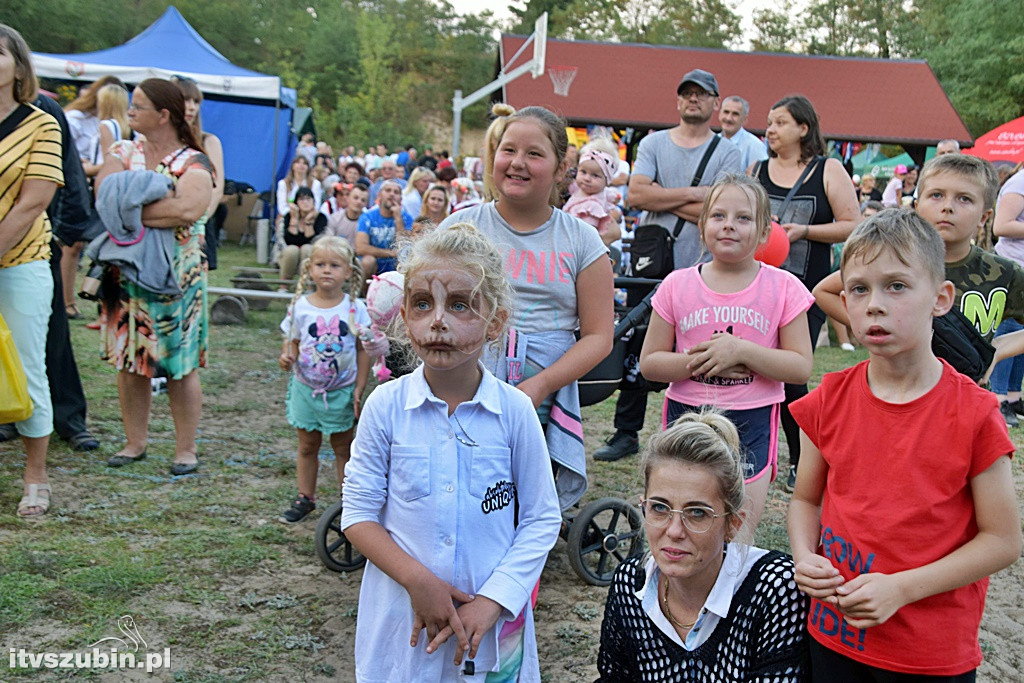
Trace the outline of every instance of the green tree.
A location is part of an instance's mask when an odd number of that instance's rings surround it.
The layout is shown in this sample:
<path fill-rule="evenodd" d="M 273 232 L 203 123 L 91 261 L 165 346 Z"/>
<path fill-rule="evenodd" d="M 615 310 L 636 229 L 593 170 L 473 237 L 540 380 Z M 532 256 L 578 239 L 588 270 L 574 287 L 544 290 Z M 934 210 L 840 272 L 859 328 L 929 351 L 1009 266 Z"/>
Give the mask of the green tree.
<path fill-rule="evenodd" d="M 571 0 L 526 0 L 524 7 L 508 6 L 512 16 L 508 29 L 513 33 L 528 35 L 534 31 L 534 25 L 537 19 L 546 11 L 549 15 L 549 35 L 560 35 L 562 27 L 553 25 L 553 15 L 557 12 L 563 10 L 570 4 Z"/>
<path fill-rule="evenodd" d="M 907 40 L 908 46 L 918 57 L 926 58 L 970 130 L 976 136 L 1024 113 L 1024 16 L 1018 0 L 919 0 L 916 9 L 914 27 Z"/>
<path fill-rule="evenodd" d="M 799 33 L 798 27 L 791 19 L 793 12 L 793 4 L 788 0 L 783 0 L 775 10 L 767 8 L 755 10 L 753 14 L 753 22 L 756 33 L 751 42 L 752 49 L 756 51 L 775 52 L 790 52 L 795 51 Z"/>
<path fill-rule="evenodd" d="M 902 5 L 888 0 L 813 0 L 807 7 L 797 34 L 809 54 L 857 55 L 887 58 L 894 54 L 893 44 L 899 41 L 897 37 L 905 28 L 909 15 Z"/>
<path fill-rule="evenodd" d="M 549 29 L 549 33 L 561 38 L 707 47 L 724 47 L 737 41 L 740 34 L 740 19 L 723 0 L 573 0 L 568 6 L 553 13 L 553 25 L 559 27 L 558 32 Z"/>

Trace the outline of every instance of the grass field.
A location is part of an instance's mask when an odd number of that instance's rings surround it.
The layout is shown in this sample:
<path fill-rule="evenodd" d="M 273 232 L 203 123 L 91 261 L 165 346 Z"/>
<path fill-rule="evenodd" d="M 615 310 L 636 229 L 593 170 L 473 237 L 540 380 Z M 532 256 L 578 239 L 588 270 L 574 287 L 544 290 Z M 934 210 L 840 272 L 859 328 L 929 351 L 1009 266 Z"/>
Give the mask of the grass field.
<path fill-rule="evenodd" d="M 284 304 L 275 301 L 266 311 L 250 311 L 245 325 L 212 327 L 208 367 L 202 373 L 204 412 L 199 438 L 201 468 L 198 475 L 173 478 L 167 473 L 173 454 L 173 430 L 165 395 L 154 399 L 148 460 L 122 469 L 107 469 L 104 461 L 121 447 L 123 438 L 113 369 L 99 360 L 97 333 L 84 329 L 84 321 L 73 322 L 73 342 L 88 400 L 90 426 L 103 445 L 99 452 L 78 454 L 55 438 L 48 455 L 54 505 L 48 518 L 38 523 L 23 523 L 13 514 L 21 492 L 23 457 L 19 444 L 0 443 L 0 656 L 20 647 L 34 653 L 83 651 L 99 639 L 118 635 L 117 618 L 131 615 L 149 652 L 171 651 L 171 666 L 148 676 L 144 672 L 37 671 L 0 666 L 0 680 L 171 680 L 184 682 L 352 680 L 352 651 L 360 572 L 338 575 L 324 568 L 313 553 L 313 520 L 289 528 L 275 521 L 295 492 L 295 435 L 284 419 L 285 374 L 276 366 Z M 537 613 L 542 665 L 546 681 L 593 681 L 604 590 L 583 584 L 569 569 L 565 541 L 559 541 L 545 570 Z M 1018 566 L 994 578 L 982 639 L 987 652 L 981 680 L 1019 680 L 1024 664 L 1024 611 L 1021 607 L 1022 572 Z M 640 491 L 635 457 L 615 463 L 590 463 L 591 485 L 584 502 L 610 495 L 636 501 Z M 788 495 L 775 483 L 755 539 L 763 547 L 788 549 L 784 518 Z M 611 433 L 614 398 L 584 411 L 588 453 Z M 221 269 L 210 274 L 210 284 L 228 286 L 232 265 L 255 265 L 253 250 L 230 245 L 221 251 Z M 865 357 L 863 352 L 846 353 L 832 347 L 815 352 L 815 379 Z M 323 452 L 319 493 L 323 508 L 338 498 L 330 455 Z M 658 427 L 661 396 L 651 399 L 646 432 Z M 884 448 L 884 435 L 864 435 L 867 448 Z M 1014 466 L 1019 492 L 1024 489 L 1019 461 Z M 1022 431 L 1013 430 L 1014 441 L 1021 444 Z"/>

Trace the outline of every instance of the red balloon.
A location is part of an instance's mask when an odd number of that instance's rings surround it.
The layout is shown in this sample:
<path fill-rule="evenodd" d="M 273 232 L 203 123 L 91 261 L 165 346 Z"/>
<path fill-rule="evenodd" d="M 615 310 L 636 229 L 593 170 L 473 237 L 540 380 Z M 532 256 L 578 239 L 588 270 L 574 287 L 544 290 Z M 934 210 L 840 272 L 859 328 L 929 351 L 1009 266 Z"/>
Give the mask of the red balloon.
<path fill-rule="evenodd" d="M 767 240 L 756 249 L 754 256 L 755 259 L 772 266 L 780 267 L 787 257 L 789 253 L 790 243 L 787 233 L 778 222 L 772 220 L 771 229 Z"/>

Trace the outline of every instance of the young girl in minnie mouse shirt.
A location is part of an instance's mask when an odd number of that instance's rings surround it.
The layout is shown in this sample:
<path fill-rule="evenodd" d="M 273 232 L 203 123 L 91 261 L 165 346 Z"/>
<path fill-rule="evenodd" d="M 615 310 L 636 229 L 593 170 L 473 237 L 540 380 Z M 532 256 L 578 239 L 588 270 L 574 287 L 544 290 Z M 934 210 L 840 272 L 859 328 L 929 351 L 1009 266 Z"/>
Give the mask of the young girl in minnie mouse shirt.
<path fill-rule="evenodd" d="M 371 359 L 357 336 L 357 329 L 370 327 L 371 321 L 364 303 L 355 297 L 362 284 L 362 270 L 349 243 L 340 237 L 326 236 L 315 242 L 309 258 L 303 265 L 295 297 L 281 326 L 285 336 L 279 363 L 283 371 L 293 370 L 286 401 L 288 422 L 297 429 L 299 442 L 297 463 L 298 497 L 278 519 L 285 523 L 295 523 L 306 517 L 315 507 L 319 449 L 324 435 L 328 436 L 335 453 L 339 487 L 344 477 L 344 467 L 349 458 L 355 418 L 359 415 L 361 398 L 368 376 Z M 314 293 L 304 294 L 311 280 L 315 288 Z"/>

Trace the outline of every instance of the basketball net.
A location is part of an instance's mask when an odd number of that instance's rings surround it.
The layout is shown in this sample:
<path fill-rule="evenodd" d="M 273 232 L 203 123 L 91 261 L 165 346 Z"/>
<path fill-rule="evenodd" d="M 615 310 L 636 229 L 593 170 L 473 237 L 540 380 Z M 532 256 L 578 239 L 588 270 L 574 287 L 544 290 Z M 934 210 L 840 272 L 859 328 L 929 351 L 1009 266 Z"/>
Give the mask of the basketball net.
<path fill-rule="evenodd" d="M 570 66 L 550 66 L 546 69 L 552 82 L 554 93 L 560 96 L 568 96 L 571 85 L 577 74 L 578 68 Z"/>

